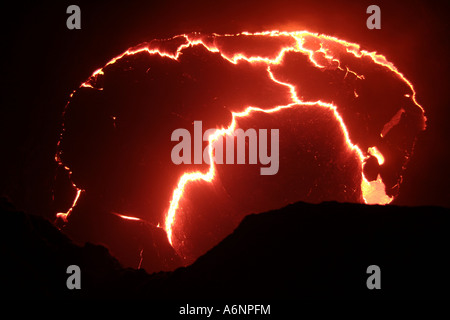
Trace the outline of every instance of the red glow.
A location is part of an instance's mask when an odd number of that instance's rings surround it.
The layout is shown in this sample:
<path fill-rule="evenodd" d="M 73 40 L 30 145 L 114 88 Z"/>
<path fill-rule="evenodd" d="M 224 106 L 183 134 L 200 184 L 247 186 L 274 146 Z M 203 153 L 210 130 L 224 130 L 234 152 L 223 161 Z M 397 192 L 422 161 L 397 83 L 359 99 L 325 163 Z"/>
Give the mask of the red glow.
<path fill-rule="evenodd" d="M 95 71 L 87 81 L 81 84 L 81 87 L 102 90 L 96 83 L 98 76 L 104 74 L 104 68 L 113 64 L 124 57 L 142 52 L 146 52 L 151 55 L 157 54 L 174 60 L 178 60 L 184 49 L 193 46 L 204 46 L 209 52 L 219 53 L 225 59 L 231 63 L 236 64 L 243 60 L 253 64 L 261 64 L 265 66 L 269 77 L 273 82 L 288 87 L 290 94 L 291 103 L 267 109 L 247 106 L 240 112 L 232 112 L 232 120 L 228 127 L 217 129 L 209 138 L 209 148 L 210 168 L 205 172 L 196 171 L 183 173 L 173 191 L 165 218 L 164 226 L 169 242 L 173 245 L 173 228 L 177 221 L 177 211 L 186 187 L 190 182 L 201 180 L 212 183 L 216 174 L 212 146 L 219 137 L 231 134 L 236 129 L 236 119 L 240 118 L 249 117 L 255 112 L 274 113 L 284 109 L 306 106 L 326 108 L 331 110 L 336 120 L 339 124 L 349 150 L 357 153 L 362 169 L 367 159 L 372 155 L 377 158 L 379 166 L 385 163 L 384 155 L 374 146 L 365 151 L 351 141 L 349 133 L 342 116 L 338 111 L 338 106 L 332 103 L 323 101 L 309 101 L 303 100 L 295 85 L 276 79 L 271 69 L 272 66 L 281 65 L 287 52 L 301 53 L 308 57 L 313 66 L 320 69 L 324 69 L 331 65 L 345 72 L 345 77 L 350 73 L 361 81 L 365 79 L 364 75 L 360 74 L 346 66 L 342 67 L 342 63 L 334 54 L 336 46 L 359 59 L 367 58 L 396 75 L 400 79 L 410 88 L 412 94 L 406 94 L 423 113 L 423 109 L 416 100 L 416 93 L 412 85 L 397 68 L 382 55 L 362 50 L 358 44 L 351 43 L 337 38 L 304 31 L 293 32 L 265 31 L 267 32 L 252 33 L 244 32 L 234 35 L 215 35 L 208 37 L 197 34 L 188 34 L 172 37 L 180 42 L 176 50 L 169 52 L 162 50 L 159 41 L 154 41 L 129 49 L 120 55 L 112 59 L 101 68 Z M 286 45 L 280 48 L 270 56 L 248 55 L 239 52 L 231 54 L 223 52 L 217 42 L 215 37 L 260 36 L 285 39 Z M 373 181 L 368 181 L 362 172 L 361 175 L 361 191 L 365 204 L 389 204 L 394 198 L 386 194 L 384 183 L 380 175 Z M 57 217 L 66 220 L 76 205 L 82 191 L 74 184 L 77 194 L 71 208 L 65 213 L 58 213 Z M 398 119 L 394 117 L 383 129 L 379 136 L 383 137 L 394 126 L 398 123 Z M 123 219 L 138 221 L 142 219 L 113 213 Z M 319 48 L 314 48 L 309 45 L 311 41 L 319 42 Z M 62 165 L 58 153 L 55 159 Z M 65 167 L 67 171 L 71 174 L 70 168 Z M 357 91 L 353 94 L 358 97 Z"/>

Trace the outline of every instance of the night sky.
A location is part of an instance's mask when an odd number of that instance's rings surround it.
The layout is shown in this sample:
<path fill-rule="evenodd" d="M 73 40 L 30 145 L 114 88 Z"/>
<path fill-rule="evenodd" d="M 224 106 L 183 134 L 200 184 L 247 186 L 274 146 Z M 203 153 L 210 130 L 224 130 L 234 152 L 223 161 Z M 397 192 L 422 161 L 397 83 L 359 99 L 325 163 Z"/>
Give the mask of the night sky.
<path fill-rule="evenodd" d="M 407 168 L 399 196 L 393 203 L 407 206 L 434 205 L 450 207 L 450 196 L 447 140 L 450 136 L 449 116 L 448 75 L 448 22 L 446 8 L 426 1 L 377 2 L 381 9 L 382 30 L 367 30 L 365 9 L 372 3 L 367 1 L 349 2 L 324 1 L 224 2 L 213 1 L 195 2 L 131 2 L 121 3 L 113 1 L 77 2 L 81 9 L 81 30 L 67 30 L 66 25 L 66 9 L 72 2 L 61 1 L 57 4 L 41 1 L 16 3 L 2 8 L 2 38 L 4 43 L 2 52 L 1 141 L 2 155 L 0 181 L 0 194 L 8 196 L 17 208 L 53 219 L 55 209 L 52 196 L 56 166 L 54 156 L 60 130 L 61 116 L 70 94 L 96 70 L 116 55 L 137 44 L 154 39 L 168 38 L 178 34 L 193 32 L 237 33 L 243 31 L 253 32 L 276 29 L 283 31 L 306 30 L 334 36 L 360 44 L 365 49 L 383 54 L 410 80 L 416 90 L 418 102 L 425 108 L 427 119 L 427 130 L 419 135 L 414 154 Z"/>

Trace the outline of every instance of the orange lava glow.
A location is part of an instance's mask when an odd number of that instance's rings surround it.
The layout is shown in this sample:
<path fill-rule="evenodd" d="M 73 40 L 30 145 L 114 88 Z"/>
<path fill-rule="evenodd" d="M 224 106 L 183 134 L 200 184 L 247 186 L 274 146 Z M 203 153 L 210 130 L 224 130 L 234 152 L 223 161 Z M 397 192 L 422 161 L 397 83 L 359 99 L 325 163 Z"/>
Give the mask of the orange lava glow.
<path fill-rule="evenodd" d="M 379 150 L 375 147 L 372 147 L 368 149 L 368 153 L 373 156 L 376 157 L 379 165 L 383 165 L 385 160 L 384 157 Z"/>
<path fill-rule="evenodd" d="M 211 52 L 220 53 L 222 57 L 231 63 L 236 64 L 243 60 L 253 64 L 263 64 L 267 66 L 267 72 L 270 79 L 278 84 L 286 86 L 289 90 L 291 103 L 269 109 L 264 109 L 248 106 L 241 112 L 232 112 L 232 122 L 225 128 L 218 128 L 209 138 L 208 148 L 210 161 L 209 169 L 205 172 L 196 171 L 183 173 L 174 189 L 166 215 L 163 227 L 166 231 L 169 242 L 173 245 L 173 228 L 175 224 L 180 201 L 188 184 L 193 181 L 202 180 L 208 182 L 213 182 L 216 172 L 213 156 L 213 144 L 219 137 L 231 134 L 236 129 L 236 118 L 249 117 L 254 112 L 274 113 L 284 109 L 300 106 L 311 106 L 327 108 L 332 111 L 343 132 L 348 149 L 358 154 L 362 168 L 370 155 L 375 156 L 379 165 L 383 165 L 385 160 L 381 152 L 375 147 L 370 148 L 365 153 L 355 144 L 351 141 L 347 127 L 338 111 L 337 106 L 331 103 L 320 101 L 304 101 L 298 94 L 294 85 L 276 79 L 271 70 L 271 66 L 282 64 L 286 52 L 297 52 L 306 55 L 314 66 L 318 68 L 326 68 L 325 61 L 332 62 L 341 70 L 355 75 L 359 80 L 364 80 L 364 75 L 360 75 L 346 67 L 342 67 L 340 61 L 331 54 L 330 46 L 336 43 L 345 47 L 346 51 L 357 58 L 367 57 L 377 64 L 396 74 L 412 90 L 411 99 L 423 112 L 423 108 L 416 102 L 416 94 L 412 85 L 397 68 L 382 55 L 375 52 L 369 52 L 362 50 L 358 44 L 348 42 L 337 38 L 306 31 L 292 32 L 268 31 L 264 32 L 254 33 L 245 32 L 233 35 L 212 35 L 221 37 L 248 36 L 285 37 L 291 40 L 290 45 L 280 49 L 276 55 L 271 57 L 247 56 L 242 53 L 237 53 L 230 56 L 220 51 L 213 40 L 205 38 L 198 34 L 186 34 L 172 38 L 183 41 L 174 52 L 165 52 L 158 48 L 158 42 L 152 42 L 130 49 L 109 61 L 104 67 L 96 70 L 86 82 L 82 83 L 81 87 L 102 90 L 95 85 L 97 77 L 103 73 L 104 68 L 114 63 L 125 56 L 143 52 L 150 54 L 158 54 L 162 57 L 178 60 L 184 49 L 193 46 L 203 46 Z M 367 204 L 388 204 L 394 199 L 385 193 L 385 186 L 380 175 L 375 181 L 368 181 L 362 172 L 361 185 L 362 197 Z M 57 216 L 66 220 L 78 200 L 82 190 L 77 187 L 77 196 L 72 206 L 67 213 L 59 213 Z M 320 48 L 315 50 L 305 47 L 305 41 L 313 39 L 320 42 Z M 116 214 L 123 219 L 134 220 L 141 220 L 138 218 Z M 358 96 L 355 90 L 354 95 Z"/>

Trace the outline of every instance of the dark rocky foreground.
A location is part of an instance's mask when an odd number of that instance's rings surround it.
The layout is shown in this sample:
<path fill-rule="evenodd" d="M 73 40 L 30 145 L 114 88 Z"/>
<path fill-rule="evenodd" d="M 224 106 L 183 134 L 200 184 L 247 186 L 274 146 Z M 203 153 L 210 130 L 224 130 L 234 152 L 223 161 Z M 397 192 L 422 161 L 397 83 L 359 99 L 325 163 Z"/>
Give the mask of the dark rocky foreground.
<path fill-rule="evenodd" d="M 192 265 L 175 271 L 149 274 L 142 270 L 123 268 L 105 247 L 87 243 L 83 246 L 76 245 L 48 221 L 40 217 L 17 211 L 5 202 L 1 206 L 1 280 L 3 293 L 12 298 L 43 299 L 47 298 L 68 299 L 78 298 L 175 299 L 186 302 L 195 299 L 240 299 L 253 300 L 331 298 L 377 299 L 382 298 L 449 298 L 450 264 L 448 257 L 450 210 L 438 207 L 418 207 L 372 206 L 329 202 L 316 205 L 303 203 L 297 203 L 278 210 L 247 216 L 235 231 Z M 81 267 L 81 290 L 69 290 L 66 286 L 66 267 L 74 264 Z M 369 290 L 366 286 L 368 265 L 378 265 L 381 269 L 381 290 Z"/>

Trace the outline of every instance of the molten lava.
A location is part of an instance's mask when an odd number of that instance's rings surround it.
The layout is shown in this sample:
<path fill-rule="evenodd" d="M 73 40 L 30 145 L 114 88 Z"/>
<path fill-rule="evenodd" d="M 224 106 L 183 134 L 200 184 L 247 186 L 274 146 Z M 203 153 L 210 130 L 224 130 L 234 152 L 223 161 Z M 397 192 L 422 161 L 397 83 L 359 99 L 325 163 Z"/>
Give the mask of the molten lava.
<path fill-rule="evenodd" d="M 390 62 L 382 55 L 364 50 L 357 44 L 348 42 L 337 38 L 305 31 L 297 32 L 266 31 L 267 32 L 220 35 L 186 34 L 165 40 L 156 40 L 131 48 L 109 61 L 80 85 L 80 89 L 104 92 L 104 83 L 108 72 L 119 72 L 113 66 L 139 54 L 147 54 L 152 57 L 179 62 L 183 56 L 189 57 L 188 50 L 201 49 L 214 55 L 218 55 L 232 65 L 249 67 L 253 70 L 265 69 L 265 81 L 271 81 L 272 85 L 290 94 L 280 99 L 288 103 L 280 105 L 255 106 L 242 104 L 229 109 L 232 120 L 225 125 L 216 124 L 216 130 L 208 139 L 209 166 L 186 171 L 179 176 L 170 197 L 165 200 L 168 204 L 163 223 L 170 244 L 183 256 L 181 248 L 188 239 L 185 235 L 179 236 L 175 243 L 174 228 L 183 229 L 183 224 L 177 226 L 181 202 L 186 195 L 186 188 L 195 182 L 213 183 L 218 178 L 217 166 L 214 162 L 214 144 L 220 138 L 231 135 L 241 122 L 258 114 L 280 114 L 289 110 L 304 110 L 301 108 L 323 108 L 324 112 L 332 114 L 347 147 L 347 153 L 355 154 L 359 165 L 358 171 L 361 197 L 362 201 L 368 204 L 390 204 L 398 192 L 402 171 L 411 153 L 414 143 L 412 138 L 405 142 L 396 128 L 413 118 L 416 130 L 410 134 L 415 137 L 416 131 L 425 130 L 424 108 L 416 101 L 416 93 L 410 81 Z M 377 112 L 372 110 L 358 109 L 358 103 L 367 92 L 363 87 L 363 83 L 378 84 L 375 74 L 393 78 L 404 91 L 399 93 L 405 101 L 402 106 L 397 106 L 400 110 Z M 90 191 L 82 184 L 71 182 L 76 191 L 76 196 L 69 210 L 56 215 L 66 221 L 76 205 L 83 190 Z M 63 129 L 55 158 L 59 165 L 64 166 L 71 179 L 72 171 L 63 159 L 63 143 L 65 128 L 63 123 Z M 375 157 L 378 164 L 375 174 L 376 179 L 369 181 L 364 173 L 364 167 L 369 157 Z M 289 66 L 306 65 L 310 73 L 316 75 L 316 79 L 305 79 L 301 74 L 292 72 Z M 348 88 L 349 94 L 339 102 L 342 82 Z M 114 131 L 119 128 L 120 116 L 107 116 L 113 120 Z M 140 218 L 114 213 L 119 217 L 129 220 L 143 220 Z M 369 124 L 358 133 L 356 129 L 364 119 Z M 173 109 L 172 113 L 182 118 L 186 117 Z M 405 112 L 415 116 L 408 119 L 404 117 Z M 327 89 L 323 94 L 315 86 Z M 352 101 L 351 107 L 345 105 L 345 101 Z M 321 77 L 329 77 L 330 81 L 324 81 Z M 389 188 L 387 188 L 385 177 L 389 180 Z M 153 65 L 145 73 L 152 72 Z M 201 55 L 195 51 L 192 56 Z M 375 95 L 383 95 L 382 91 Z M 406 148 L 407 152 L 399 151 Z M 83 185 L 82 189 L 76 185 Z M 192 118 L 187 121 L 197 120 Z M 393 137 L 390 141 L 389 134 Z"/>

